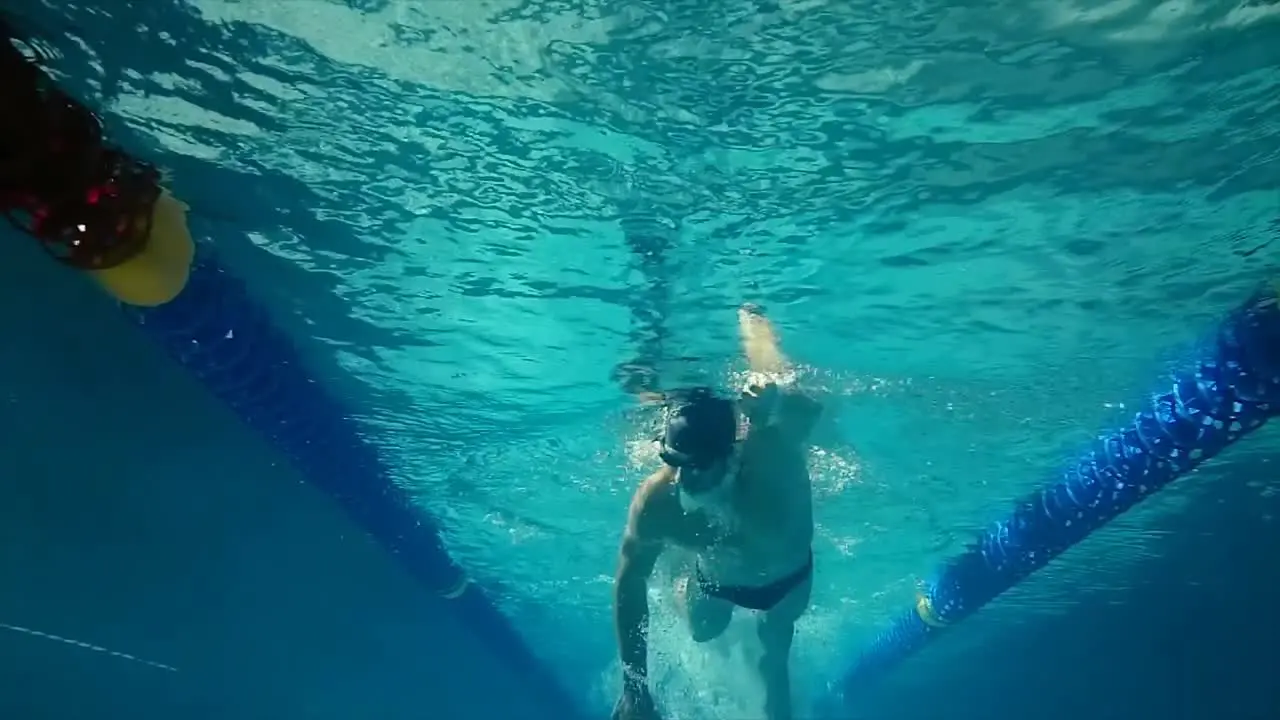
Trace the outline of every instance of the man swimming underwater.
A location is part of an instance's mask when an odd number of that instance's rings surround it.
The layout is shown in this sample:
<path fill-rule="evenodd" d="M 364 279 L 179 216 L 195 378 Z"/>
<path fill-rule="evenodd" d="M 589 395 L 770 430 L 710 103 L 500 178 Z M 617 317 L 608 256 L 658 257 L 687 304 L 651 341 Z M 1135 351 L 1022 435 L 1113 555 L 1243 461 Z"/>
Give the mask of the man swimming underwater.
<path fill-rule="evenodd" d="M 668 408 L 665 432 L 659 443 L 664 466 L 641 483 L 631 503 L 615 583 L 615 626 L 623 670 L 623 689 L 612 720 L 658 720 L 647 679 L 648 581 L 659 557 L 667 547 L 683 549 L 694 556 L 689 572 L 676 581 L 676 599 L 697 643 L 711 640 L 723 634 L 736 607 L 757 611 L 762 652 L 759 668 L 765 692 L 766 720 L 792 720 L 788 663 L 795 623 L 808 607 L 813 573 L 812 539 L 814 532 L 810 481 L 804 445 L 821 409 L 816 401 L 784 388 L 788 365 L 779 349 L 772 326 L 756 308 L 739 310 L 739 330 L 753 380 L 737 401 L 721 398 L 704 388 L 678 394 Z"/>

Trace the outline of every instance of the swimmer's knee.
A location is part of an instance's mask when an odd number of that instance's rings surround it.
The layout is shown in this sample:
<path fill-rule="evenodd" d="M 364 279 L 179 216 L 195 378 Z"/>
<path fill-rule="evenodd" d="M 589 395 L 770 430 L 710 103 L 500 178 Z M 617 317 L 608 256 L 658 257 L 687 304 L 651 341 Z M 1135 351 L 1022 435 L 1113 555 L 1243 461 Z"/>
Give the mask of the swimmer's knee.
<path fill-rule="evenodd" d="M 689 618 L 692 638 L 696 643 L 704 643 L 714 640 L 722 635 L 726 630 L 732 617 L 732 606 L 722 601 L 708 598 L 704 598 L 701 602 L 696 603 L 691 609 Z"/>
<path fill-rule="evenodd" d="M 674 591 L 677 606 L 684 620 L 688 623 L 693 640 L 698 643 L 704 643 L 715 639 L 724 633 L 732 617 L 733 606 L 725 601 L 707 596 L 699 586 L 696 580 L 688 575 L 683 575 L 676 580 Z"/>
<path fill-rule="evenodd" d="M 723 635 L 729 624 L 727 614 L 724 621 L 716 623 L 696 624 L 693 625 L 691 635 L 694 642 L 700 644 L 712 641 Z"/>

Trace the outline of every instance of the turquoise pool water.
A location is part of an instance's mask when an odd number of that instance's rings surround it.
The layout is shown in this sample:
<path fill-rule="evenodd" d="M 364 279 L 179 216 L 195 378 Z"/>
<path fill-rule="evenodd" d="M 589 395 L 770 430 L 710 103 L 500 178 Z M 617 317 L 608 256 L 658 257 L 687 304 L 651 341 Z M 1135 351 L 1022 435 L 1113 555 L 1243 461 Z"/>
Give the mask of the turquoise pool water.
<path fill-rule="evenodd" d="M 814 457 L 820 498 L 817 594 L 797 647 L 797 675 L 807 697 L 913 594 L 916 581 L 1133 401 L 1169 360 L 1275 267 L 1277 15 L 1269 6 L 1134 3 L 887 6 L 869 3 L 417 3 L 297 1 L 281 4 L 199 1 L 104 13 L 33 7 L 31 16 L 81 40 L 58 43 L 69 83 L 103 103 L 116 130 L 154 153 L 195 211 L 195 222 L 302 343 L 396 464 L 398 479 L 449 526 L 451 548 L 481 581 L 498 577 L 524 590 L 506 606 L 547 661 L 594 703 L 611 694 L 610 576 L 625 497 L 646 466 L 640 446 L 653 419 L 633 407 L 610 371 L 641 356 L 670 384 L 726 379 L 736 368 L 732 310 L 743 301 L 764 303 L 811 383 L 827 392 L 836 422 Z M 1161 551 L 1161 533 L 1196 487 L 1174 493 L 1065 561 L 1015 601 L 1022 616 L 1061 611 L 1054 583 L 1114 591 L 1133 564 Z M 744 693 L 738 650 L 697 652 L 660 621 L 661 685 L 673 719 L 733 715 Z M 639 258 L 631 226 L 656 239 L 662 262 Z"/>

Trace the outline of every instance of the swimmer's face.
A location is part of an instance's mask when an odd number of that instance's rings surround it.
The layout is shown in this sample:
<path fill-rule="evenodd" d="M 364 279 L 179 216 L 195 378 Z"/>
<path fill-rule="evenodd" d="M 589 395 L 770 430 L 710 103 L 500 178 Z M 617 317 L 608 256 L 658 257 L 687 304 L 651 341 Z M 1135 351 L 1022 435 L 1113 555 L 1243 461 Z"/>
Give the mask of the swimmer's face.
<path fill-rule="evenodd" d="M 738 413 L 734 402 L 703 393 L 668 411 L 666 432 L 659 441 L 661 458 L 669 466 L 675 469 L 675 476 L 682 498 L 707 498 L 726 485 L 726 479 L 735 475 L 738 440 Z"/>
<path fill-rule="evenodd" d="M 681 508 L 687 512 L 705 512 L 717 516 L 732 512 L 734 492 L 737 477 L 736 464 L 731 460 L 721 460 L 712 468 L 699 472 L 686 468 L 678 469 L 676 481 Z"/>
<path fill-rule="evenodd" d="M 676 478 L 682 490 L 692 495 L 697 495 L 710 491 L 722 483 L 728 471 L 728 463 L 726 458 L 717 458 L 700 464 L 679 466 L 676 470 Z"/>
<path fill-rule="evenodd" d="M 680 458 L 680 462 L 670 462 L 673 458 L 663 458 L 676 469 L 676 482 L 682 495 L 692 499 L 704 498 L 709 499 L 725 491 L 736 471 L 738 453 L 736 444 L 725 452 L 702 457 Z"/>

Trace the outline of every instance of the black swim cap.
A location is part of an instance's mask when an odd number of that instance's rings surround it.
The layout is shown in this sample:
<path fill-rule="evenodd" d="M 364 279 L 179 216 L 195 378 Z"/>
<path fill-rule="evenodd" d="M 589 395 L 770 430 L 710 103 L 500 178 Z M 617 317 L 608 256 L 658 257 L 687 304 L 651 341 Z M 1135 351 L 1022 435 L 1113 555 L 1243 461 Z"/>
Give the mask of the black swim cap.
<path fill-rule="evenodd" d="M 736 440 L 738 423 L 736 406 L 732 401 L 718 397 L 707 391 L 689 393 L 684 400 L 669 411 L 666 429 L 663 439 L 663 456 L 665 461 L 674 466 L 689 464 L 726 457 L 731 453 Z"/>

